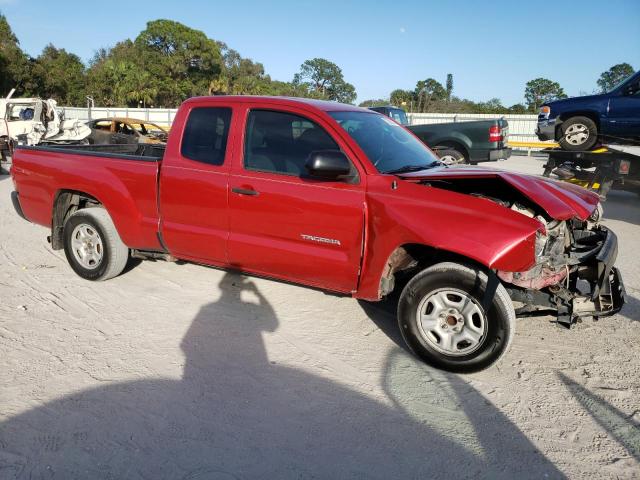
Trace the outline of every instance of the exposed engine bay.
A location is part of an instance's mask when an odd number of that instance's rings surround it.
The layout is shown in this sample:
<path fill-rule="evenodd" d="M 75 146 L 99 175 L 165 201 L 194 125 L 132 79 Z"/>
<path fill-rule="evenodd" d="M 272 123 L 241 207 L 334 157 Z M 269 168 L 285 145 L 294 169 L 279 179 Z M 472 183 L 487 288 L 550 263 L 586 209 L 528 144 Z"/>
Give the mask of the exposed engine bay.
<path fill-rule="evenodd" d="M 517 305 L 516 314 L 520 316 L 544 315 L 552 311 L 557 314 L 557 322 L 570 328 L 581 317 L 597 317 L 613 315 L 622 308 L 625 293 L 618 270 L 613 266 L 617 256 L 617 239 L 615 234 L 599 223 L 603 210 L 599 203 L 587 221 L 578 219 L 560 220 L 553 219 L 538 205 L 515 188 L 499 179 L 460 178 L 456 179 L 421 182 L 434 187 L 466 194 L 491 201 L 511 210 L 539 221 L 544 228 L 537 234 L 535 248 L 535 265 L 525 272 L 495 271 L 496 275 L 504 284 L 512 299 Z"/>

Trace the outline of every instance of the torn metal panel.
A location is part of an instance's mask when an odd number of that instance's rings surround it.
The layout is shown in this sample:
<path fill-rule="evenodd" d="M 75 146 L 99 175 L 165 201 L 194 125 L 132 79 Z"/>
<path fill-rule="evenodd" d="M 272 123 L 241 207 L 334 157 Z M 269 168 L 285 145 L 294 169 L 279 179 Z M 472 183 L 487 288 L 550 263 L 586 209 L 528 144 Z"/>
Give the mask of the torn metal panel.
<path fill-rule="evenodd" d="M 18 144 L 31 146 L 46 143 L 53 144 L 58 143 L 69 144 L 78 143 L 86 140 L 92 131 L 80 120 L 74 119 L 64 119 L 64 115 L 57 107 L 56 101 L 52 99 L 44 100 L 37 98 L 5 98 L 0 101 L 0 138 L 6 139 L 4 143 L 8 145 L 10 141 Z"/>
<path fill-rule="evenodd" d="M 167 130 L 156 124 L 148 121 L 124 117 L 115 117 L 111 118 L 101 118 L 90 121 L 87 125 L 89 126 L 92 132 L 89 138 L 91 144 L 131 144 L 135 143 L 154 144 L 162 144 L 166 143 L 168 135 Z"/>

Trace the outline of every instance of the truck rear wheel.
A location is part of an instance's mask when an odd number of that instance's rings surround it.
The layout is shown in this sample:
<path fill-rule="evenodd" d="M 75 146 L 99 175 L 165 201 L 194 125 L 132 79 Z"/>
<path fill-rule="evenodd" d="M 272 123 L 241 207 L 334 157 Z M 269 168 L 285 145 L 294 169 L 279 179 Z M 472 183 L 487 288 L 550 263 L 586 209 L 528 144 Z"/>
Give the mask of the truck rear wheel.
<path fill-rule="evenodd" d="M 110 279 L 120 274 L 127 264 L 129 251 L 120 238 L 114 224 L 106 210 L 99 208 L 88 208 L 77 211 L 66 219 L 64 225 L 63 234 L 65 255 L 72 269 L 81 277 L 88 280 L 99 281 Z"/>
<path fill-rule="evenodd" d="M 447 147 L 437 151 L 439 157 L 442 162 L 446 165 L 456 165 L 468 163 L 463 153 L 451 147 Z"/>
<path fill-rule="evenodd" d="M 581 116 L 576 116 L 569 119 L 562 123 L 561 127 L 561 135 L 558 141 L 561 147 L 565 150 L 573 151 L 590 150 L 596 144 L 598 135 L 597 127 L 594 121 L 587 117 Z"/>
<path fill-rule="evenodd" d="M 460 264 L 447 262 L 434 265 L 422 271 L 407 284 L 401 295 L 398 306 L 398 321 L 403 338 L 413 353 L 427 363 L 439 368 L 454 372 L 472 372 L 482 370 L 496 363 L 508 350 L 514 335 L 516 319 L 512 302 L 507 292 L 496 277 L 490 279 L 485 272 Z"/>

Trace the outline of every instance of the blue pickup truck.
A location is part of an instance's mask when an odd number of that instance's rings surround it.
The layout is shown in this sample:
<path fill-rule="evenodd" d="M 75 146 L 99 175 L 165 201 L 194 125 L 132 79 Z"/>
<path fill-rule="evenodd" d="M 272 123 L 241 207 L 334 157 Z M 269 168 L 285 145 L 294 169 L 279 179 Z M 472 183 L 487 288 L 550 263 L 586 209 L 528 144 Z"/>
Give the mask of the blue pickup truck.
<path fill-rule="evenodd" d="M 564 150 L 575 151 L 584 151 L 592 149 L 597 143 L 640 144 L 640 70 L 607 93 L 559 100 L 543 104 L 539 112 L 536 134 L 541 141 L 556 140 Z"/>

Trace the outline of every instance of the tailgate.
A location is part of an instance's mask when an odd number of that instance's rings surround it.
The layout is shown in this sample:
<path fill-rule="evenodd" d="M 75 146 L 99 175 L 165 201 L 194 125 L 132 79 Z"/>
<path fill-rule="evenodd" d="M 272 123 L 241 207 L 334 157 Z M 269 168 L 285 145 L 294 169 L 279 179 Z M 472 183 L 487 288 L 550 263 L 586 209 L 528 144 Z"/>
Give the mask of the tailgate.
<path fill-rule="evenodd" d="M 507 120 L 503 118 L 502 118 L 498 120 L 497 119 L 497 123 L 500 129 L 500 130 L 502 137 L 502 142 L 500 142 L 500 149 L 508 143 L 509 127 L 509 125 Z"/>

